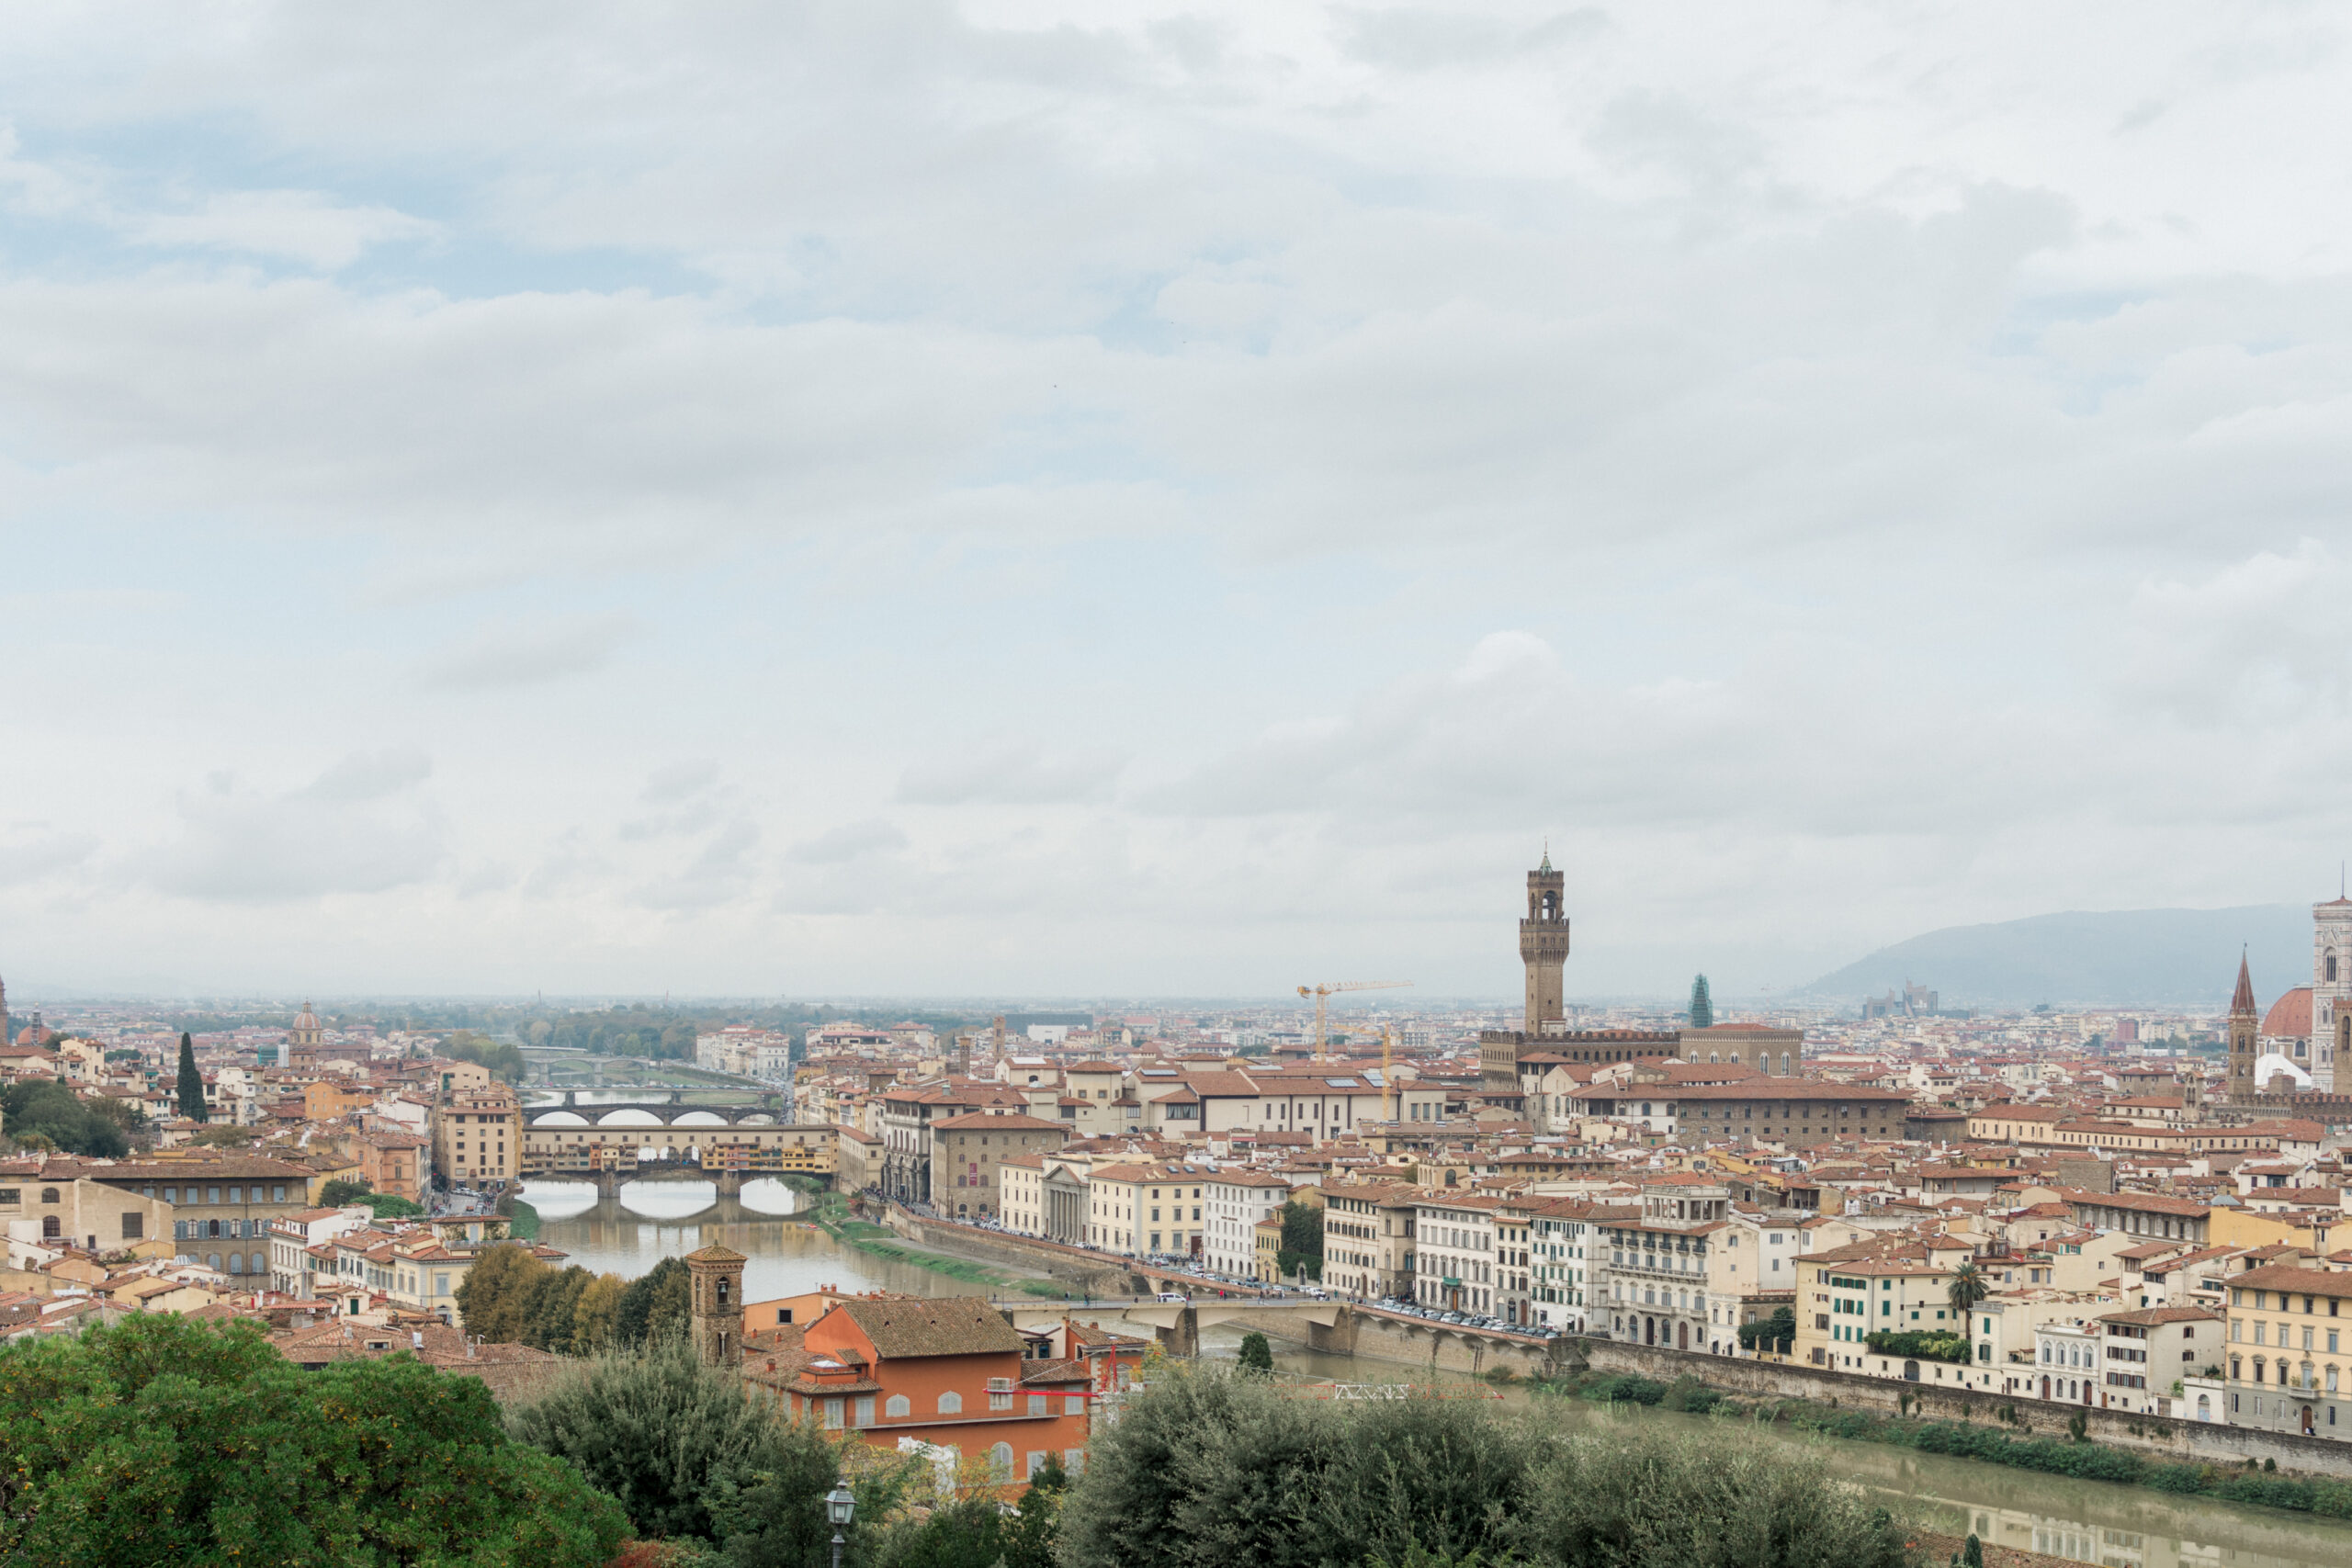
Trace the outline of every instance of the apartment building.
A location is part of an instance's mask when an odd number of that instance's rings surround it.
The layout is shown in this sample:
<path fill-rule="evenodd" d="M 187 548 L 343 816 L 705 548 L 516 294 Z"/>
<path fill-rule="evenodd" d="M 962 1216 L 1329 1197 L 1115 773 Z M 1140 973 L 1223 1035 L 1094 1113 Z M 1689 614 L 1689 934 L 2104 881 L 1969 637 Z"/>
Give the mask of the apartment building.
<path fill-rule="evenodd" d="M 1201 1250 L 1204 1174 L 1161 1166 L 1123 1164 L 1094 1168 L 1087 1179 L 1088 1243 L 1113 1251 L 1137 1257 L 1197 1256 Z"/>
<path fill-rule="evenodd" d="M 436 1102 L 432 1118 L 432 1156 L 435 1178 L 446 1184 L 476 1188 L 500 1186 L 518 1179 L 523 1148 L 521 1105 L 513 1089 L 504 1084 L 492 1083 L 445 1091 Z"/>
<path fill-rule="evenodd" d="M 1034 1156 L 1062 1145 L 1069 1133 L 1062 1123 L 1027 1115 L 977 1112 L 934 1120 L 930 1124 L 933 1202 L 940 1212 L 960 1218 L 994 1218 L 1004 1209 L 1000 1176 L 1002 1162 L 1012 1156 Z"/>
<path fill-rule="evenodd" d="M 1460 1312 L 1485 1314 L 1494 1312 L 1498 1287 L 1495 1213 L 1502 1200 L 1458 1191 L 1452 1194 L 1422 1193 L 1414 1205 L 1415 1290 L 1421 1304 Z"/>
<path fill-rule="evenodd" d="M 1328 1289 L 1354 1300 L 1418 1299 L 1416 1238 L 1418 1206 L 1423 1196 L 1421 1190 L 1405 1183 L 1332 1183 L 1323 1186 L 1324 1261 L 1322 1281 Z"/>
<path fill-rule="evenodd" d="M 1263 1171 L 1227 1169 L 1208 1175 L 1204 1181 L 1205 1215 L 1202 1230 L 1204 1261 L 1210 1271 L 1241 1279 L 1254 1279 L 1256 1267 L 1255 1228 L 1261 1221 L 1277 1216 L 1292 1191 L 1287 1180 Z M 1329 1281 L 1329 1247 L 1327 1220 L 1326 1283 Z"/>
<path fill-rule="evenodd" d="M 1796 1358 L 1806 1364 L 1858 1372 L 1866 1371 L 1867 1337 L 1872 1333 L 1965 1333 L 1966 1325 L 1952 1313 L 1948 1297 L 1949 1274 L 1925 1258 L 1923 1247 L 1890 1248 L 1880 1243 L 1863 1242 L 1819 1251 L 1803 1261 L 1796 1304 Z"/>
<path fill-rule="evenodd" d="M 2226 1379 L 2229 1423 L 2320 1437 L 2352 1437 L 2352 1418 L 2342 1412 L 2347 1348 L 2352 1342 L 2352 1274 L 2284 1263 L 2250 1269 L 2230 1279 Z"/>
<path fill-rule="evenodd" d="M 1534 1207 L 1531 1233 L 1530 1296 L 1537 1325 L 1563 1333 L 1580 1333 L 1588 1331 L 1588 1310 L 1598 1305 L 1592 1254 L 1602 1222 L 1637 1218 L 1639 1207 L 1609 1207 L 1574 1199 L 1555 1199 Z"/>
<path fill-rule="evenodd" d="M 1705 1350 L 1721 1342 L 1737 1299 L 1715 1300 L 1709 1288 L 1712 1255 L 1728 1231 L 1729 1190 L 1701 1180 L 1645 1185 L 1637 1215 L 1600 1222 L 1594 1244 L 1596 1264 L 1605 1253 L 1603 1289 L 1611 1337 L 1636 1343 Z"/>

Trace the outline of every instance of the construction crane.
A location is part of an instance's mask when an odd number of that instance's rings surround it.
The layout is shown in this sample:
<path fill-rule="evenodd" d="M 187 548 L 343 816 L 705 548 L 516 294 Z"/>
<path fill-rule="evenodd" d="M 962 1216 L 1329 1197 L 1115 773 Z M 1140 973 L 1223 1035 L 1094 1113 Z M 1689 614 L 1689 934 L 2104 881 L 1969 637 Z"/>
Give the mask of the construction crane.
<path fill-rule="evenodd" d="M 1410 987 L 1413 982 L 1340 982 L 1297 987 L 1297 992 L 1302 998 L 1313 997 L 1315 1004 L 1314 1061 L 1325 1060 L 1327 1037 L 1326 1018 L 1327 999 L 1330 995 L 1347 992 Z"/>

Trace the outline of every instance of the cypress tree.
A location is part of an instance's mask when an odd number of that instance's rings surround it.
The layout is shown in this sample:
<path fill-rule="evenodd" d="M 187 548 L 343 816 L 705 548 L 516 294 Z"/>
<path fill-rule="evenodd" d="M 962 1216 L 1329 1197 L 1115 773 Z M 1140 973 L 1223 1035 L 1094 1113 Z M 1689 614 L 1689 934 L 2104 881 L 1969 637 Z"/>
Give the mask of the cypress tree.
<path fill-rule="evenodd" d="M 1696 976 L 1691 991 L 1689 1010 L 1690 1027 L 1696 1029 L 1711 1028 L 1713 1023 L 1712 1003 L 1707 978 L 1702 972 Z"/>
<path fill-rule="evenodd" d="M 209 1110 L 206 1102 L 201 1077 L 195 1061 L 191 1035 L 184 1031 L 180 1043 L 176 1093 L 180 1114 L 199 1123 L 209 1122 Z"/>

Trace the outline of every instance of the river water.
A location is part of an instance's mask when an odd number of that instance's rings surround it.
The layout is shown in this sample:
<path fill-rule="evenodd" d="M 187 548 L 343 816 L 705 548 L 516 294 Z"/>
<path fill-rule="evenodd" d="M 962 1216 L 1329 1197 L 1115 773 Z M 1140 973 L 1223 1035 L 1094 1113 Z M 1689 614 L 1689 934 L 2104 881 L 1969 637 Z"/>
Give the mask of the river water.
<path fill-rule="evenodd" d="M 2123 1568 L 2345 1568 L 2352 1563 L 2352 1523 L 2162 1494 L 2141 1488 L 2057 1477 L 1879 1445 L 1846 1442 L 1652 1410 L 1618 1417 L 1576 1400 L 1557 1401 L 1568 1420 L 1688 1423 L 1723 1438 L 1824 1446 L 1839 1475 L 1910 1501 L 1922 1525 L 2000 1545 Z M 974 1294 L 979 1286 L 841 1247 L 831 1236 L 793 1218 L 800 1195 L 780 1182 L 747 1182 L 741 1198 L 721 1198 L 710 1183 L 667 1181 L 629 1184 L 616 1199 L 600 1200 L 587 1184 L 529 1183 L 524 1193 L 542 1216 L 541 1240 L 593 1270 L 639 1276 L 660 1260 L 718 1241 L 746 1255 L 745 1299 L 754 1301 L 831 1286 L 929 1295 Z M 1429 1375 L 1399 1365 L 1277 1348 L 1274 1358 L 1281 1370 L 1346 1382 L 1407 1382 Z M 1231 1357 L 1244 1330 L 1232 1325 L 1204 1329 L 1204 1354 Z M 1120 1328 L 1116 1313 L 1075 1308 L 1079 1319 Z"/>

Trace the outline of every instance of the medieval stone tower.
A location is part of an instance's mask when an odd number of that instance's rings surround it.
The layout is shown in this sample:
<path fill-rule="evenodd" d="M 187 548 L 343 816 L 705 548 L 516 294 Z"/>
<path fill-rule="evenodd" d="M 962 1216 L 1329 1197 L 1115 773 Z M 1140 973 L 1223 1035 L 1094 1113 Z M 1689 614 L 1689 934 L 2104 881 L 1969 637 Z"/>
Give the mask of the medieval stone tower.
<path fill-rule="evenodd" d="M 1570 923 L 1564 908 L 1564 875 L 1550 863 L 1547 846 L 1541 865 L 1527 874 L 1528 913 L 1520 924 L 1520 951 L 1525 969 L 1525 1032 L 1532 1036 L 1565 1019 L 1563 970 L 1570 947 Z"/>
<path fill-rule="evenodd" d="M 2246 1105 L 2255 1091 L 2255 1074 L 2260 1018 L 2253 993 L 2246 960 L 2242 954 L 2241 968 L 2228 1019 L 2228 1095 L 2233 1105 Z"/>
<path fill-rule="evenodd" d="M 742 1280 L 747 1256 L 714 1243 L 684 1257 L 690 1276 L 690 1310 L 693 1341 L 699 1358 L 707 1364 L 733 1368 L 741 1362 L 742 1305 Z"/>

